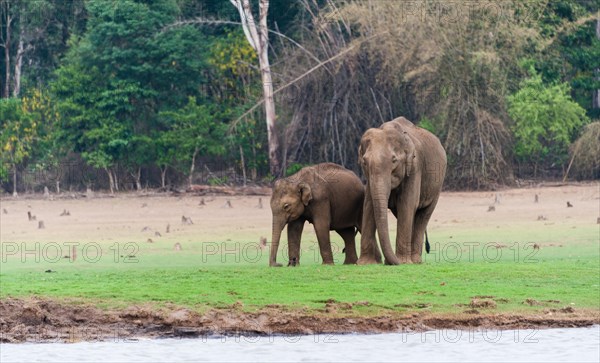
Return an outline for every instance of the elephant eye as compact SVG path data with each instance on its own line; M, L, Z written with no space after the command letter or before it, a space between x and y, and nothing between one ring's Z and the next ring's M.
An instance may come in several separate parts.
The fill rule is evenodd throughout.
M285 203L283 207L284 210L288 210L290 206L288 203Z
M397 158L394 154L392 157L392 162L395 163L399 160Z

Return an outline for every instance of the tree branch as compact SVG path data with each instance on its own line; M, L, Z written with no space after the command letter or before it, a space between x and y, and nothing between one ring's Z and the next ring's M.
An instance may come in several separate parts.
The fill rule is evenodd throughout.
M174 23L167 26L162 29L161 33L169 30L172 28L178 27L186 25L199 24L224 25L244 25L240 22L221 20L206 19L200 18L195 18L195 19L180 21ZM303 51L314 60L318 63L322 61L311 52L293 39L282 33L271 29L267 29L267 31L274 34L287 40L296 46ZM234 1L236 0L229 0Z
M327 64L344 55L352 50L356 47L375 38L389 32L385 31L371 36L356 43L350 46L336 55L318 64L299 76L294 79L288 83L274 90L273 95L278 93L302 79L321 67ZM264 98L258 102L247 111L234 121L230 127L230 130L235 129L237 123L265 102Z

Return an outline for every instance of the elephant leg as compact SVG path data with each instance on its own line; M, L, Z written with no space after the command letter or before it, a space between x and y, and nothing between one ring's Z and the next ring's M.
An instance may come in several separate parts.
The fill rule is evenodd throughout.
M344 264L356 264L358 259L356 252L355 241L355 227L350 227L352 228L347 228L335 231L343 238L345 247L345 257Z
M413 262L411 257L412 253L412 242L415 213L418 196L414 196L419 193L410 193L405 189L403 193L398 193L398 199L396 204L397 208L397 224L396 247L396 255L401 263L405 263L409 264Z
M422 263L422 251L424 239L424 235L429 221L435 208L436 203L434 202L433 204L426 207L417 211L415 216L414 223L413 232L411 242L411 259L413 263Z
M376 231L375 215L374 214L373 205L369 188L366 188L363 206L361 229L361 235L360 244L361 246L360 257L357 262L359 265L370 264L380 264L382 260L382 256L377 243L375 235Z
M324 264L328 264L332 265L334 264L329 231L330 223L330 219L328 215L315 219L314 226L315 231L317 236L321 256Z
M301 237L303 229L305 222L303 219L298 219L287 224L288 242L288 253L289 259L288 266L294 266L299 265L300 253L300 245Z

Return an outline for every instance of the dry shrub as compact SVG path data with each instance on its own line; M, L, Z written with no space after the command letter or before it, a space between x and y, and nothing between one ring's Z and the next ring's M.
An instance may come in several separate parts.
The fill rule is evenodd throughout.
M570 151L573 161L572 172L575 177L579 179L596 179L600 178L600 121L596 121L586 126L582 134L573 144Z
M326 160L340 163L355 170L359 169L356 163L356 145L365 130L402 115L416 123L427 120L429 128L439 136L447 151L449 163L445 188L491 188L500 183L510 183L513 177L509 163L511 141L505 104L506 95L517 87L509 82L519 70L517 62L523 50L536 36L526 25L495 18L484 11L466 13L456 22L442 22L434 16L407 16L405 1L356 1L340 3L338 7L331 1L328 10L319 10L315 0L303 0L309 20L305 25L303 45L322 61L354 45L354 49L339 59L304 78L293 89L294 94L284 107L290 113L284 117L288 122L286 133L286 158L288 162L314 162ZM282 74L299 74L315 62L302 51L290 49L280 64ZM432 7L444 2L431 2Z

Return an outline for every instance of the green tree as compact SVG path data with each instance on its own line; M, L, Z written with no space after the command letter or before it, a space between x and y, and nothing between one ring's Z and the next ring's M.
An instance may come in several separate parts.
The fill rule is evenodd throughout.
M224 141L226 128L225 125L218 120L213 109L206 105L198 105L195 97L190 97L187 104L181 109L174 111L167 111L160 114L164 123L169 129L163 139L162 139L174 154L167 154L167 158L161 160L165 166L174 155L179 164L175 167L181 167L181 163L186 163L190 166L187 172L182 167L180 170L188 175L188 183L191 187L193 180L193 175L196 165L197 156L211 156L220 155L225 152L225 145Z
M141 167L155 163L148 156L153 155L150 137L159 126L157 119L158 112L163 109L176 108L184 103L189 95L200 94L205 67L203 53L209 45L202 33L189 25L167 32L162 32L163 27L174 21L178 13L177 3L173 0L147 1L122 0L118 2L90 1L87 6L90 16L86 32L80 40L73 41L72 47L57 74L57 79L52 86L58 100L64 137L89 164L106 171L112 191L120 189L116 170L122 165L131 174L137 189L141 188Z
M9 98L7 99L0 99L0 144L1 151L0 158L0 162L2 166L0 173L1 180L6 180L9 174L8 169L12 169L13 178L12 183L14 197L18 196L17 189L17 171L19 165L31 154L34 144L37 139L37 134L39 126L39 120L37 120L34 113L24 105L21 99L15 98Z
M530 77L523 81L519 90L514 94L508 97L508 113L515 122L512 129L516 140L515 155L523 161L528 160L533 162L536 175L538 166L542 162L563 164L568 156L568 148L577 133L588 120L584 109L571 99L570 92L570 86L565 83L558 83L547 86L543 83L542 78L534 69L530 68Z

